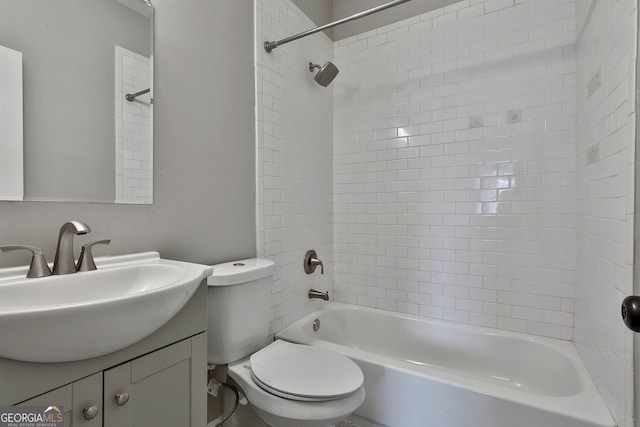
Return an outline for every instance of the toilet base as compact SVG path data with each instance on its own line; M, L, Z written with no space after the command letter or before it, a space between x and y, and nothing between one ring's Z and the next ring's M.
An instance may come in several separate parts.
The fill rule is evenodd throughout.
M244 405L239 405L229 419L223 423L224 427L270 427L267 423L263 421L249 404ZM232 392L229 391L224 393L223 398L223 409L224 413L228 413L234 405L235 397Z
M254 408L249 403L244 405L239 405L229 419L224 423L224 427L274 427L266 423L258 414ZM228 413L233 406L235 399L232 392L228 391L223 396L223 408L224 413ZM359 425L343 421L341 421L336 424L327 427L360 427ZM238 387L240 387L231 378L231 382Z
M257 408L252 406L252 408L267 426L274 427L334 427L337 425L335 423L331 424L325 424L325 421L316 421L293 419L285 419L281 417L274 417L272 414L264 412ZM273 424L267 421L268 420L274 423ZM335 421L340 422L341 420Z

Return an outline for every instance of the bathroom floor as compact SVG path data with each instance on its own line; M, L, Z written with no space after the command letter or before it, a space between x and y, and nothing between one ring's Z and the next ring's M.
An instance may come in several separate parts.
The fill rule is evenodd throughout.
M268 425L261 420L249 407L240 405L232 417L224 423L224 427L268 427ZM361 427L360 425L346 420L337 424L336 427Z
M224 423L224 427L268 427L268 425L261 420L250 407L247 406L239 405L231 418ZM336 425L336 427L361 427L361 425L345 420Z

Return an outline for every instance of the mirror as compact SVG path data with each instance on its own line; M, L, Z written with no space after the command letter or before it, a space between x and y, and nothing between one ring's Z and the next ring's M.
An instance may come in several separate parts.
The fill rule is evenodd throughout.
M153 9L149 0L32 0L26 1L0 0L0 46L22 54L23 114L23 156L24 200L151 204L153 195L153 103L152 99L153 87ZM0 128L0 144L4 147L12 141L6 141L4 129ZM0 105L7 101L0 92ZM5 122L0 116L0 126ZM16 181L23 178L15 175Z

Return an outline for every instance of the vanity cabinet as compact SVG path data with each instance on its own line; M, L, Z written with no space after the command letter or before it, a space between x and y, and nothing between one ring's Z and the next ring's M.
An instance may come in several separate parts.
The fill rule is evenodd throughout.
M64 409L64 427L98 427L102 426L102 417L100 411L102 404L102 383L103 377L102 373L97 373L46 393L22 403L17 406L41 406L58 405ZM96 407L99 411L96 416L88 420L84 416L85 413L89 414L91 411L95 411Z
M104 427L172 427L189 426L198 427L206 425L206 414L200 412L195 403L204 393L202 386L202 375L206 375L206 361L203 357L206 352L206 334L201 334L190 339L185 340L129 362L104 371Z
M64 409L64 427L198 427L206 425L206 414L202 409L202 400L206 397L202 381L206 376L206 334L202 333L193 337L181 341L119 365L115 366L21 403L25 406L40 405L61 405ZM97 414L91 417L96 410Z

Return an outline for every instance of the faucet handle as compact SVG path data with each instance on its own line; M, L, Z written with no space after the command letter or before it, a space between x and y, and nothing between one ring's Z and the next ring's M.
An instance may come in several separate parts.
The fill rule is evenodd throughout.
M92 247L95 245L102 244L106 245L110 243L111 239L106 239L88 243L82 246L80 256L78 260L78 264L77 269L78 272L91 271L96 270L97 268L94 261L92 253Z
M317 266L320 266L321 270L321 274L324 274L324 269L323 264L321 260L317 258L317 254L315 250L310 250L306 252L303 265L305 270L306 274L310 274L314 272Z
M321 269L321 274L324 274L324 270L323 263L321 260L315 258L311 258L309 261L309 263L313 266L317 266L319 265Z
M0 246L0 251L7 252L17 250L28 250L32 252L32 258L26 278L35 278L48 276L52 274L44 256L42 249L36 247L25 245L8 245L6 246Z

